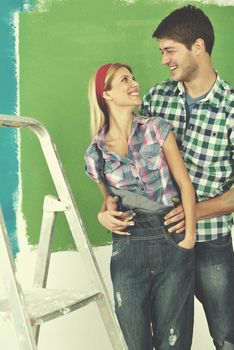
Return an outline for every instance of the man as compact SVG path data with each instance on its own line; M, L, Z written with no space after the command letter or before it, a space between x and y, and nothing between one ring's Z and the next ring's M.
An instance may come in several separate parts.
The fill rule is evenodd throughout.
M195 246L195 294L202 304L205 312L210 332L217 350L234 350L234 274L232 241L231 237L232 219L231 214L234 210L234 192L232 188L234 177L234 91L227 83L222 80L212 65L211 56L214 40L214 33L212 25L208 17L199 8L189 5L174 11L161 22L152 35L158 40L162 56L162 64L168 66L173 78L152 87L143 99L141 114L148 116L159 116L164 118L173 125L177 141L197 194L197 242ZM184 218L183 209L180 204L166 216L165 224L175 224L168 231L178 233L184 231ZM114 229L121 231L133 222L116 220ZM116 208L114 201L109 197L107 201L108 210Z
M143 99L141 114L148 116L159 116L164 118L173 125L177 141L197 194L197 242L195 246L195 278L196 296L203 305L212 338L217 350L234 350L234 282L233 253L231 236L232 218L231 214L234 210L234 189L231 189L233 182L234 158L234 91L227 83L222 80L212 66L211 56L214 40L214 33L211 22L201 10L193 6L189 5L174 11L165 18L156 29L152 36L158 40L162 56L162 64L168 66L173 78L152 87ZM181 232L184 228L183 210L180 205L167 215L165 224L176 223L169 231Z

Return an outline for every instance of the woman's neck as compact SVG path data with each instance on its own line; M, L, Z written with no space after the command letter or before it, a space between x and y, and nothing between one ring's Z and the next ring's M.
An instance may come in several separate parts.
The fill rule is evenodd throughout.
M114 113L110 113L109 118L109 124L108 139L111 140L120 140L129 142L128 141L131 134L132 122L132 120L133 116L132 111L124 111L118 112L118 111Z

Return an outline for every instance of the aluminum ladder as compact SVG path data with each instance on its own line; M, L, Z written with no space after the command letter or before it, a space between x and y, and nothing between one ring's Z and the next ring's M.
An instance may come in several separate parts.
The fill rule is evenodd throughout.
M23 291L21 286L15 274L16 268L9 245L7 232L3 216L0 209L0 274L6 287L6 299L0 299L0 310L10 310L13 319L20 350L37 350L37 346L40 324L78 309L93 301L96 302L113 350L127 350L127 346L123 337L122 333L111 304L104 282L94 255L86 234L68 182L65 175L62 165L55 147L47 130L38 120L27 117L4 115L0 115L0 126L11 128L26 128L31 130L38 138L53 181L56 189L58 198L48 195L45 196L35 272L33 289L29 291ZM53 234L53 228L57 212L64 212L66 218L78 252L87 272L91 285L91 290L86 292L63 290L48 290L46 287L51 251L51 245Z

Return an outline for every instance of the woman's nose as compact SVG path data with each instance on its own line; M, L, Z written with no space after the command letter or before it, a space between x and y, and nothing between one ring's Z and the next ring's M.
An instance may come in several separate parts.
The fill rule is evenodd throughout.
M136 80L132 80L132 81L131 85L134 86L132 87L139 86L139 84Z

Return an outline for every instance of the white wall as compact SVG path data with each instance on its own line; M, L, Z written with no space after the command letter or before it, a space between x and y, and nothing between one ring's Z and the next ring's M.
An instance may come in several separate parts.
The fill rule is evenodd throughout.
M39 345L39 350L104 350L110 350L111 346L107 337L100 317L94 302L84 308L76 311L63 317L51 321L45 324L41 327L41 331ZM87 278L84 271L79 266L79 254L76 252L59 252L52 254L50 270L49 274L48 287L52 288L73 289L78 289L82 284L82 289L88 285ZM214 347L208 333L207 327L203 312L200 305L196 300L195 309L196 316L195 321L194 338L192 350L213 350ZM19 350L9 313L8 315L0 313L0 350ZM31 286L32 280L32 272L35 261L36 252L34 251L19 255L17 261L18 276L25 287ZM95 253L109 291L112 296L112 291L109 273L109 262L111 250L111 246L95 248ZM3 287L1 284L1 291Z

